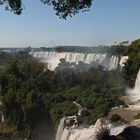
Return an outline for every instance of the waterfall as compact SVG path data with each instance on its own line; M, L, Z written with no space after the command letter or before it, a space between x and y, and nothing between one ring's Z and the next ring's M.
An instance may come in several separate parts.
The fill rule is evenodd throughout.
M118 67L119 61L119 57L114 55L111 56L106 53L103 54L99 53L84 53L68 52L60 52L52 51L48 52L50 51L42 52L44 51L40 51L38 52L30 52L31 55L35 58L36 58L42 62L47 63L50 70L54 70L59 64L60 63L60 59L65 59L66 62L72 63L74 62L75 64L79 64L80 61L86 64L92 64L90 63L94 62L103 66L104 68L105 66L105 69L109 70L116 69Z
M78 110L78 111L77 115L81 116L81 112L84 110L87 110L87 108L83 108L81 105L74 101L73 102Z
M120 66L123 67L125 62L128 60L128 56L122 56L119 63Z
M92 125L88 127L90 128L86 128L80 127L82 128L78 127L80 128L69 127L66 127L63 132L61 138L61 140L94 140L95 138L96 133L102 128L101 125L101 121L102 120L98 119L95 124L96 125Z
M135 84L134 92L140 97L140 69L137 75L137 78Z
M2 116L1 121L4 122L4 114L2 114Z
M68 127L64 128L64 130L61 137L61 140L96 140L96 134L104 127L110 128L110 131L111 135L117 135L122 132L127 125L125 125L115 126L115 127L109 123L108 125L103 125L101 119L98 119L95 124L90 126L87 128L80 127L78 128Z
M118 64L118 57L116 56L111 56L110 62L109 65L108 70L113 70L117 68Z
M77 116L75 115L73 116L67 116L62 118L59 123L57 131L55 140L96 140L96 135L102 128L106 127L110 129L111 134L116 135L118 135L121 131L122 133L123 129L127 126L125 125L123 125L115 127L110 124L108 120L100 119L97 120L94 125L90 125L89 127L78 126L76 125L77 121ZM73 102L78 110L78 114L79 116L79 111L83 109L81 105L74 101ZM70 122L70 120L74 120L74 122L72 126L67 126L68 122ZM81 111L80 114L81 116Z
M106 127L110 129L110 134L113 135L117 135L123 131L126 126L127 128L127 125L123 124L125 125L114 126L110 123L104 125L103 123L102 125L102 121L103 120L99 119L95 122L95 124L90 126L87 128L80 126L82 127L76 127L76 128L72 126L73 127L65 127L62 133L61 132L62 136L61 134L61 139L58 140L96 140L96 134L104 127Z
M63 117L60 121L58 127L55 140L61 140L61 137L64 129L65 121L66 117Z
M133 89L127 89L126 93L127 93L131 102L137 106L140 106L140 68L139 71L137 75L136 82L135 80L135 85Z

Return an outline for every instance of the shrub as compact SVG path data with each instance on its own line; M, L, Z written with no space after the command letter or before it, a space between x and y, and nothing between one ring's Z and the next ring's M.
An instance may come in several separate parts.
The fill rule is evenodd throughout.
M140 113L136 113L138 114L134 116L134 119L140 119Z
M111 122L117 122L122 120L122 118L117 114L113 114L110 119Z

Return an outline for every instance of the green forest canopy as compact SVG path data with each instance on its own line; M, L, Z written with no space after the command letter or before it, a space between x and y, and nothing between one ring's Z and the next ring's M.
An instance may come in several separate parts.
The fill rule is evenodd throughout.
M8 128L2 127L3 124L0 123L0 127L7 131L0 131L0 135L7 135L10 137L14 132L11 130L9 130L12 125L15 125L10 129L16 128L13 130L18 132L22 135L26 135L25 131L26 132L30 133L34 127L37 122L45 115L41 114L46 114L53 124L57 124L61 117L69 115L73 115L78 112L73 104L73 100L79 103L88 109L88 112L83 114L82 117L78 117L79 124L93 124L96 119L107 115L111 107L117 106L121 103L118 99L117 94L123 87L121 86L124 82L122 78L120 78L120 74L118 70L112 71L104 71L101 67L97 68L92 68L86 72L62 71L57 71L53 72L48 70L44 71L44 65L35 61L31 60L29 61L25 60L19 61L14 60L4 64L5 68L4 70L0 70L0 75L1 93L0 98L2 102L1 109L5 116L5 122ZM114 79L114 74L116 76ZM9 124L7 125L7 121ZM28 135L31 136L31 134Z

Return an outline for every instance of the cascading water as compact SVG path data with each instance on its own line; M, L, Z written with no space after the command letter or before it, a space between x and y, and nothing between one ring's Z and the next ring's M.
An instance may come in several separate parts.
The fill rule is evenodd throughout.
M81 116L81 112L84 110L88 110L86 108L82 108L82 106L76 102L75 101L73 102L78 110L78 111L77 115Z
M119 63L120 66L123 67L125 62L127 62L128 58L130 57L127 56L122 56Z
M140 99L140 70L139 70L135 84L134 92L139 96Z
M110 134L113 135L117 135L123 131L126 126L127 125L122 125L114 127L115 126L113 126L109 123L105 125L102 124L102 120L100 119L98 119L95 124L90 126L87 128L80 126L82 127L75 127L73 126L69 127L65 127L65 129L63 125L63 133L61 130L60 132L61 133L56 135L60 137L58 139L56 136L56 140L96 140L96 134L104 127L106 127L110 129ZM57 131L58 134L59 131ZM58 128L60 127L59 125ZM61 123L61 120L60 121Z
M110 62L109 63L108 70L112 70L117 69L118 64L119 60L118 62L118 57L116 56L111 56Z
M69 128L73 128L77 127L77 119L76 115L72 115L74 116L67 116L62 118L59 123L57 131L55 140L68 140L68 138L70 135L70 131L67 129L65 128L64 130L65 124L65 122L69 121L68 122L71 120L74 120L74 123L72 127ZM81 113L84 108L81 107L81 105L74 101L73 100L73 104L75 104L75 105L78 110L78 115L81 115ZM69 131L66 131L67 130Z
M129 98L131 102L132 103L137 106L140 106L140 70L139 68L139 72L138 72L136 80L134 89L127 89L126 93L127 93Z
M70 63L75 62L73 63L78 64L80 61L86 64L92 64L90 63L95 62L103 66L106 70L110 70L115 69L118 67L119 61L119 57L114 55L111 55L113 56L107 54L107 53L102 54L100 53L83 53L67 52L59 52L61 53L53 51L49 52L49 51L44 52L38 51L40 52L31 52L30 54L34 57L38 59L43 62L47 63L50 70L54 70L59 64L60 63L60 59L65 59L65 61Z
M65 121L66 119L66 117L63 117L60 121L58 127L55 140L61 140L61 137L63 133Z
M88 128L81 128L83 127L79 128L73 128L71 127L65 128L62 134L61 140L94 140L95 138L96 133L101 129L101 121L102 120L98 119L95 124L96 125L93 125Z
M73 116L67 116L62 118L59 123L57 131L55 140L96 140L96 135L102 128L106 127L110 129L110 134L113 135L117 135L121 132L123 131L126 126L127 125L122 125L115 127L110 124L108 120L103 119L98 119L95 124L90 126L87 128L86 128L82 126L78 126L77 115L78 115L82 116L81 115L81 112L86 109L87 111L87 109L82 107L81 105L74 101L73 102L73 103L78 110L78 114ZM72 126L67 126L67 124L71 121L69 120L74 120L74 122Z

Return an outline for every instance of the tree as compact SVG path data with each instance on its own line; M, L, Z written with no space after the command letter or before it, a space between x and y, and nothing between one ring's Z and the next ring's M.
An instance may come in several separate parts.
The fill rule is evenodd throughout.
M81 11L88 11L92 3L92 0L39 0L45 5L51 5L56 12L56 15L63 19L65 19L69 16L75 15L75 14L80 12ZM21 15L24 8L22 7L24 7L22 1L23 0L0 0L0 5L5 5L5 8L6 10L14 12L14 14L19 15Z
M124 68L123 69L123 75L126 81L128 81L129 86L133 87L135 83L135 80L137 76L138 70L139 72L140 64L140 39L136 39L138 40L133 41L126 49L124 53L124 55L128 56L129 58L125 64Z

